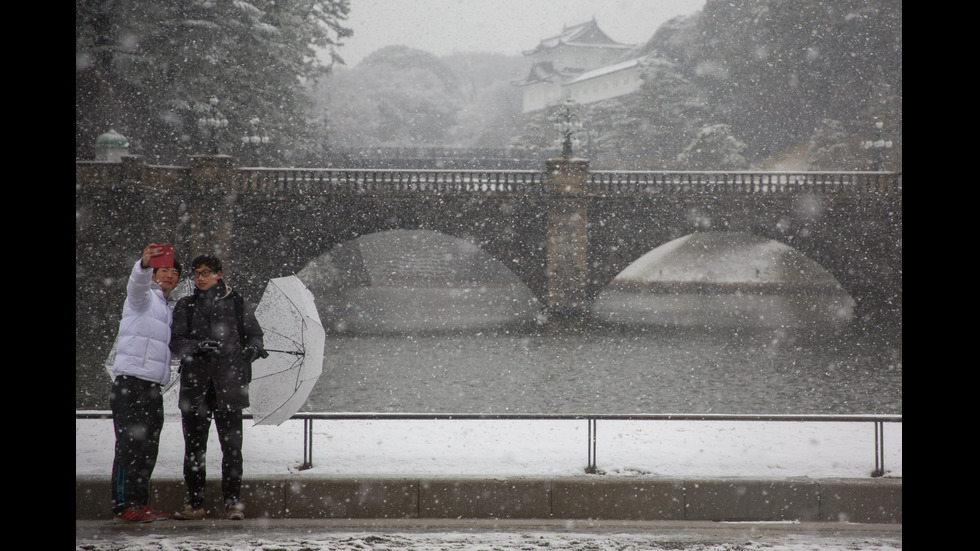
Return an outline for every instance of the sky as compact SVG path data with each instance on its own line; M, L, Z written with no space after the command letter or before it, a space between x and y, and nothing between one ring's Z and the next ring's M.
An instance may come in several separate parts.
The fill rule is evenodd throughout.
M388 45L404 45L441 56L459 52L490 52L516 56L535 47L542 39L559 35L565 25L573 25L585 22L595 17L599 25L612 39L622 43L637 44L647 41L661 24L679 15L689 15L703 8L704 0L351 0L349 17L345 25L355 32L338 51L348 67L352 67L374 51Z

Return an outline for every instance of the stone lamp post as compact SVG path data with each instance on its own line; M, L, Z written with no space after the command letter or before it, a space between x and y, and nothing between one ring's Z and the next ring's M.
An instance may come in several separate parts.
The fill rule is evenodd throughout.
M228 120L217 107L219 102L217 97L211 96L207 104L205 104L202 110L202 115L197 119L197 124L200 129L207 134L208 146L208 153L214 155L218 154L217 134L219 130L226 128L230 124Z
M889 149L893 146L893 142L890 140L885 140L883 137L883 121L876 121L874 125L877 131L877 140L867 140L862 142L862 149L874 149L876 152L876 171L882 171L884 168L884 161L883 150Z
M582 130L583 125L573 110L575 102L570 99L566 99L559 113L556 128L562 137L562 152L561 157L565 159L569 159L573 157L572 144L574 135Z
M128 154L129 144L128 139L114 130L110 129L109 131L98 136L95 144L96 160L100 161L121 162L123 156Z
M242 137L242 142L247 158L257 165L262 164L263 155L262 151L270 144L271 140L267 134L258 117L253 117L250 121L250 132Z

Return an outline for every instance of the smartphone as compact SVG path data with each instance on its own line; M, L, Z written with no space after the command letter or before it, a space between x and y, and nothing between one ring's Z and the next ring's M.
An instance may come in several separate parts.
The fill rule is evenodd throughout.
M150 258L150 268L162 268L166 267L169 268L174 266L174 252L173 245L161 245L162 253L163 254Z

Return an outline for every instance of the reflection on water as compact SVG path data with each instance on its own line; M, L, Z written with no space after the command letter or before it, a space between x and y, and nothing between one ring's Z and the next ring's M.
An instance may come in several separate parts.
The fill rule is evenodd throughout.
M499 261L469 241L425 230L393 230L363 236L337 246L309 264L297 274L316 297L317 307L327 333L379 334L410 331L440 331L464 328L469 330L490 328L521 321L536 320L540 307L527 286Z
M334 312L344 312L327 323L332 330L355 334L375 334L442 331L464 328L468 330L491 329L519 321L535 320L540 309L526 286L484 286L477 287L454 288L365 286L347 290L343 295L343 308L333 308Z
M902 414L902 362L900 337L872 333L791 335L783 331L756 331L680 329L635 330L599 326L572 332L499 332L491 333L328 337L324 372L303 411L519 413L881 413Z
M817 263L787 245L765 238L739 232L698 232L671 241L651 251L628 266L601 292L593 307L593 314L598 320L623 324L674 326L746 327L828 329L844 326L853 319L854 302L837 280Z
M749 289L737 292L710 294L699 292L624 292L611 289L603 292L594 308L593 315L599 320L616 323L665 326L731 328L747 327L776 329L781 328L819 328L830 329L845 325L853 319L853 300L845 294L791 293L762 293Z

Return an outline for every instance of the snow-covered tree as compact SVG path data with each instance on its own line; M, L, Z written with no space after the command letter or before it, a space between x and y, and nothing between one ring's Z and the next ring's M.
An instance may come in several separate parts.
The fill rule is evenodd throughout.
M324 62L320 50L330 51L352 32L341 25L347 18L349 0L315 0L293 1L255 0L90 0L76 2L76 158L91 158L95 138L111 127L129 137L133 152L163 162L184 162L187 154L202 152L202 135L195 123L200 110L212 95L220 100L219 108L230 123L220 138L222 153L236 154L252 119L260 118L282 157L303 146L312 138L308 123L310 104L302 85L328 71L333 61Z
M696 137L678 156L677 160L681 168L689 170L738 170L748 168L748 163L743 154L745 150L745 144L734 137L729 126L725 124L715 124L702 128Z
M893 158L901 154L902 4L893 0L836 0L832 2L814 2L807 0L747 0L735 2L709 0L701 11L690 18L675 20L658 30L642 51L673 61L677 72L689 80L709 112L704 121L728 124L746 147L745 155L753 163L805 145L823 119L838 119L854 141L864 139L874 120L888 121L895 145ZM901 170L899 161L890 168Z
M398 147L444 145L450 143L449 133L456 124L456 117L463 99L461 81L454 71L432 54L403 46L389 46L375 52L366 58L353 71L346 71L334 82L334 74L322 84L328 95L328 106L338 112L329 121L333 142L339 145L358 147L369 146L391 146Z
M600 127L606 129L601 136L602 149L607 152L607 156L615 156L628 164L633 159L649 168L664 168L696 134L706 115L706 109L696 88L670 64L661 60L653 60L644 72L644 83L636 93L593 108L597 113L596 120L605 120ZM602 112L609 112L604 118L597 115Z
M833 119L824 119L810 139L807 150L808 162L808 170L852 170L857 169L855 156L849 135L840 121Z

